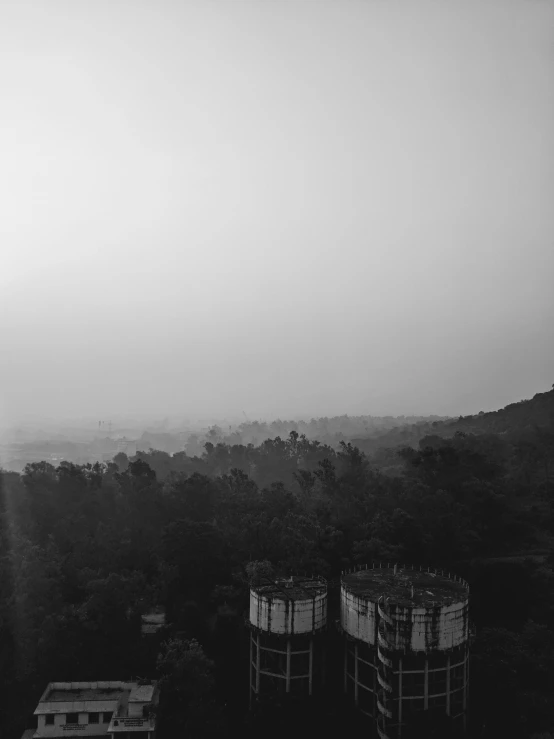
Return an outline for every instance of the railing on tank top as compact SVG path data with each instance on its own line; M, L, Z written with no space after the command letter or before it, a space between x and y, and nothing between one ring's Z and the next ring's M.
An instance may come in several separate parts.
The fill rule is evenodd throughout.
M426 573L436 576L442 576L454 581L459 582L469 592L469 583L465 580L457 575L444 570L410 564L402 564L395 562L389 563L380 562L376 563L372 563L370 567L368 564L360 564L348 569L341 571L341 577L346 575L355 573L362 570L375 569L386 569L409 570Z

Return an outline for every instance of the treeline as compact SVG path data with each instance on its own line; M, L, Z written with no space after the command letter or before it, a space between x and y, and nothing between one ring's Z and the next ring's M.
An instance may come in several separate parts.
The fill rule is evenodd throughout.
M133 675L154 676L161 642L145 643L140 630L140 615L154 605L164 605L169 625L160 640L170 640L157 667L163 674L177 676L166 693L188 706L183 725L170 704L162 706L161 735L189 730L196 736L247 733L248 649L244 627L252 562L269 561L277 570L316 572L328 578L333 590L343 568L374 560L412 562L454 570L471 582L473 618L477 628L472 671L472 721L474 736L523 738L554 727L554 593L551 556L554 527L554 489L545 471L543 451L526 437L456 433L450 440L436 436L397 450L392 472L385 474L353 444L341 442L336 449L293 431L285 438L268 439L259 446L208 442L200 456L143 451L130 461L121 454L113 463L89 465L34 463L21 474L3 472L0 479L0 658L0 726L2 738L17 739L49 680L126 679ZM545 556L513 557L515 553L545 551ZM324 723L332 705L319 714ZM545 425L537 434L552 433Z
M247 421L240 424L224 425L214 425L205 431L201 432L168 431L164 433L147 430L137 439L137 450L146 451L151 448L173 454L184 450L190 456L202 455L205 443L217 444L221 442L230 446L239 445L258 445L269 439L273 439L277 437L286 438L293 432L337 449L340 441L350 441L357 437L374 436L383 434L390 430L408 426L420 426L423 433L430 429L432 423L449 419L439 416L373 416L369 415L355 416L344 416L312 418L308 421L301 420Z
M151 448L173 454L183 450L191 457L203 455L205 443L217 444L222 443L231 446L252 444L258 446L268 439L286 438L293 432L337 450L341 441L351 442L369 455L376 455L386 461L388 451L402 445L416 446L424 436L433 435L448 439L457 431L479 435L485 433L502 434L515 432L518 436L524 428L532 433L535 428L551 427L554 416L554 391L536 394L532 399L511 404L500 410L455 418L436 416L345 416L315 418L308 421L278 420L271 422L248 421L237 426L224 427L215 425L203 433L157 433L145 431L137 442L137 449L147 451Z
M309 421L277 420L270 422L257 421L242 423L238 427L225 429L216 425L210 428L205 435L193 434L186 443L190 446L186 451L197 453L198 449L194 444L225 442L230 445L239 444L251 444L258 445L269 439L279 437L286 438L292 432L337 448L340 441L348 441L361 436L382 434L394 428L430 423L448 419L438 416L373 416L369 415L353 416L344 415L342 416L313 418Z

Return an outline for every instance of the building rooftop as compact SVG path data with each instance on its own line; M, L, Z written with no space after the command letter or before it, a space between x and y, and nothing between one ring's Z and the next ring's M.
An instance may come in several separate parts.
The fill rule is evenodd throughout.
M155 633L165 625L165 612L161 609L157 609L149 613L142 615L141 620L142 618L141 630L143 634L148 634Z
M138 685L131 690L129 696L129 702L149 703L152 699L154 693L155 687L153 684L148 684L144 685Z
M136 682L112 681L114 682L74 682L70 683L54 682L49 684L43 694L34 713L35 715L80 712L112 712L118 716L127 716L129 703L149 703L153 701L156 686L152 684L142 685Z
M362 569L342 575L341 582L346 589L357 596L375 602L382 596L389 597L389 602L408 607L432 607L437 604L448 605L467 600L469 593L469 586L465 581L434 570L427 571L408 567L398 567L395 573L394 567L381 567L373 569Z
M161 625L165 624L165 612L155 612L142 615L142 621L145 623L157 624Z
M85 701L119 700L118 699L122 691L122 687L114 688L97 688L88 687L84 688L69 688L71 689L56 688L52 689L43 700L50 702Z
M289 578L281 578L274 580L263 578L260 583L252 587L252 590L265 598L272 599L295 600L310 600L318 595L326 594L327 588L326 581L322 578L312 577L294 576Z

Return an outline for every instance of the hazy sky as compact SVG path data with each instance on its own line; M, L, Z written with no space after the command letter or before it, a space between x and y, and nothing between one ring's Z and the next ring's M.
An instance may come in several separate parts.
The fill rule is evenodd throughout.
M548 389L554 381L554 3L545 0L164 0L0 0L0 413L12 423L29 414L105 418L122 413L205 416L246 413L251 417L351 414L469 413L495 408Z

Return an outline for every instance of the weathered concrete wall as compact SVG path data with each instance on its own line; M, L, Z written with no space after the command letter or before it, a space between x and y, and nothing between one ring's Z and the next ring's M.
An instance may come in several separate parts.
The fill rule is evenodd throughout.
M54 714L54 724L46 725L45 720L45 715L39 715L37 723L37 735L48 739L58 737L62 735L73 736L97 737L101 735L107 735L109 722L104 722L102 713L98 724L88 724L88 712L79 712L79 729L73 724L67 724L66 719L66 714ZM117 705L116 702L114 709Z
M341 626L349 635L366 643L374 646L376 642L376 604L369 600L364 599L348 591L342 585L341 590Z
M467 601L445 606L438 605L434 608L407 608L388 603L387 612L395 624L389 629L389 638L391 647L398 650L427 651L446 650L460 645L469 639L469 606ZM343 586L341 590L341 627L351 636L371 645L375 645L377 636L376 603L351 593Z
M469 612L468 601L445 606L438 606L433 609L425 608L405 608L389 605L388 612L394 623L394 627L389 630L389 639L393 648L402 650L406 648L416 652L421 650L426 652L446 650L461 645L469 639Z
M322 629L327 624L327 593L320 594L309 600L291 600L276 598L268 598L251 590L250 597L250 621L252 625L264 631L277 634L305 634Z

